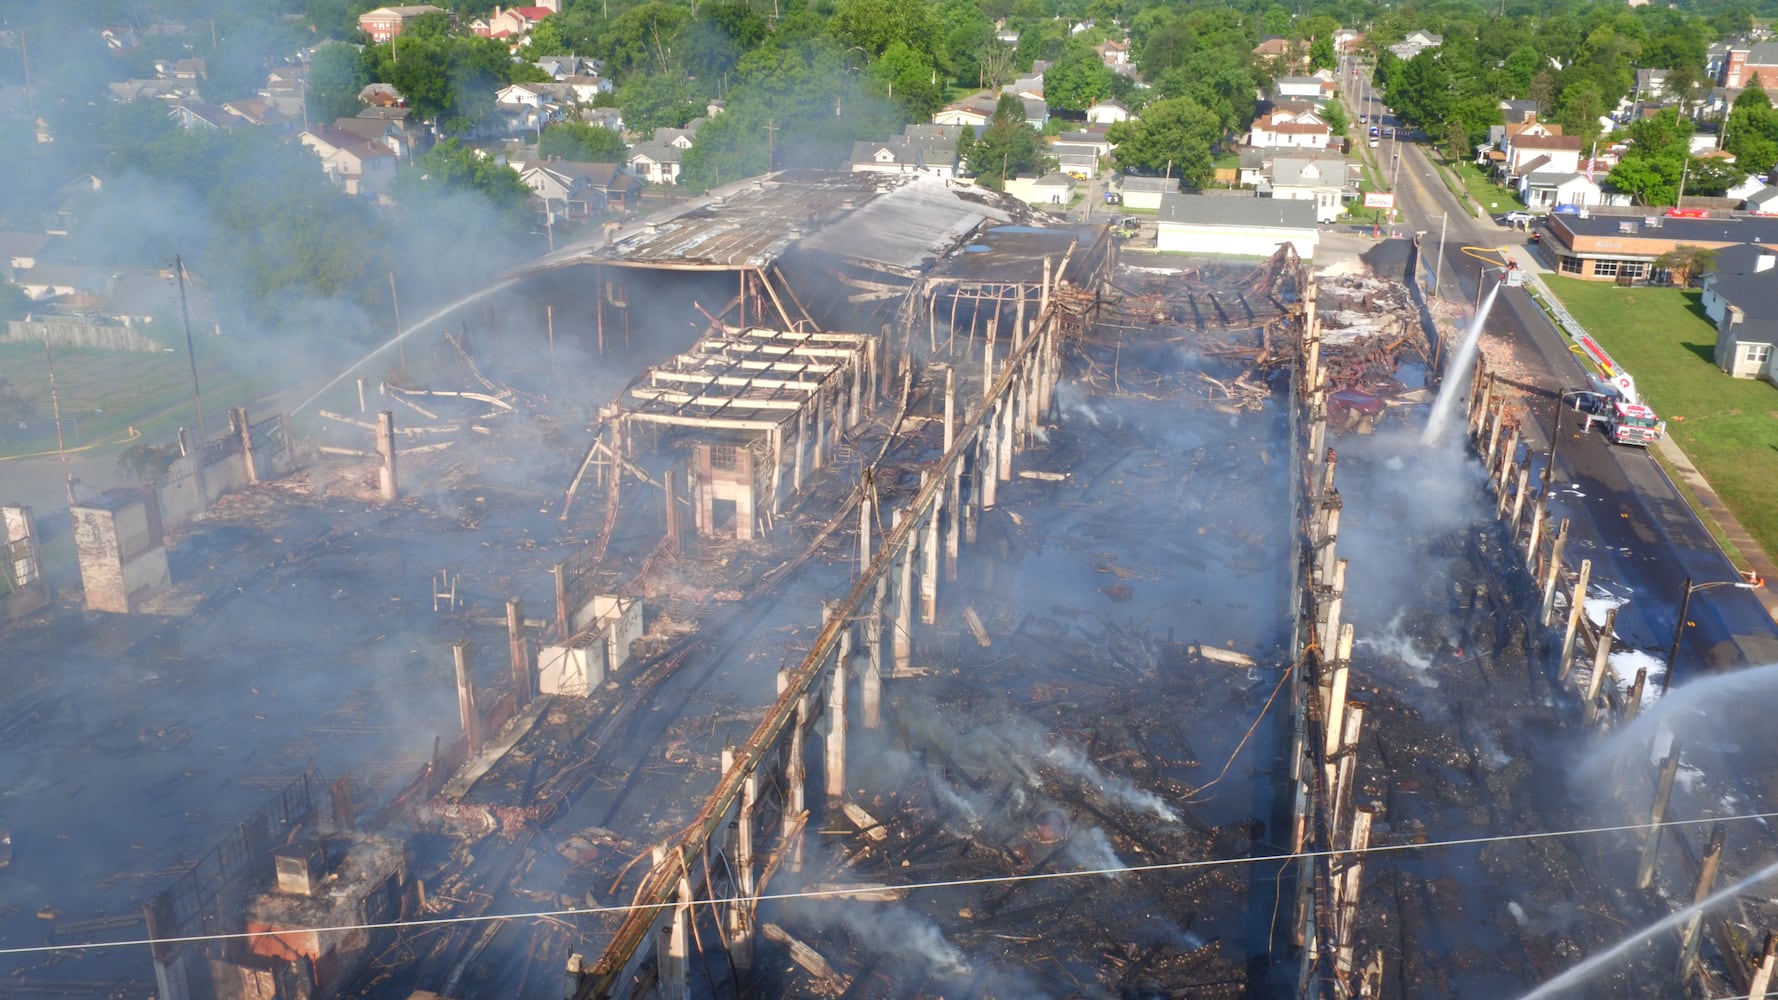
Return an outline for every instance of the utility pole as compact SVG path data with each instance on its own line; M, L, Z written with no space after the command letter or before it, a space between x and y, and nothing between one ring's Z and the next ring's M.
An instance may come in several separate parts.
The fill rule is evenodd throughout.
M1440 291L1440 281L1448 220L1448 211L1441 214L1441 226L1439 246L1435 260L1433 294L1435 298L1442 298Z
M55 379L50 341L46 335L44 342L46 360L52 404L52 411L55 421L57 440L57 449L64 472L67 499L71 507L75 502L75 497L72 478L65 449L59 406L59 397Z
M767 163L767 174L773 170L774 160L774 139L777 128L775 124L775 120L769 120L765 128L767 135L768 150Z
M176 254L175 261L176 278L178 283L181 312L193 385L197 433L196 438L200 451L206 439L200 386L190 323L186 289L186 275L181 256ZM201 457L198 469L201 477Z

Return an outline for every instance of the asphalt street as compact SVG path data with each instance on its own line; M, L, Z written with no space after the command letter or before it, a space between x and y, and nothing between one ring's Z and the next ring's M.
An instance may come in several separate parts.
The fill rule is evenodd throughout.
M1584 432L1576 412L1564 411L1552 478L1552 518L1570 518L1569 559L1591 558L1597 588L1629 602L1618 612L1617 633L1624 642L1665 656L1672 641L1686 582L1738 581L1738 574L1647 449L1610 444L1600 431ZM1444 298L1475 303L1480 281L1498 281L1501 272L1461 249L1515 247L1514 257L1529 261L1526 232L1500 226L1492 216L1473 217L1438 177L1420 144L1384 139L1377 150L1379 164L1396 178L1397 230L1421 233L1422 267L1436 274ZM1528 429L1531 447L1547 451L1561 392L1585 385L1585 370L1565 335L1555 327L1522 287L1503 288L1484 325L1489 334L1510 340L1524 365L1536 428ZM1712 586L1693 592L1679 656L1679 678L1698 671L1731 669L1778 660L1778 628L1755 593L1732 586ZM1443 262L1437 260L1442 226ZM1373 100L1372 115L1383 111Z

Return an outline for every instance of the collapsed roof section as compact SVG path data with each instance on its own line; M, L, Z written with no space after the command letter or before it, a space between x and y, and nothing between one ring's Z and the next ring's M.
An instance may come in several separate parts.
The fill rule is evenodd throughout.
M1033 212L1021 202L986 191L958 186L930 176L820 171L787 171L733 183L608 233L605 239L571 246L544 258L535 270L587 263L686 270L762 269L776 262L793 246L874 267L895 269L907 276L917 273L985 222L1029 221Z

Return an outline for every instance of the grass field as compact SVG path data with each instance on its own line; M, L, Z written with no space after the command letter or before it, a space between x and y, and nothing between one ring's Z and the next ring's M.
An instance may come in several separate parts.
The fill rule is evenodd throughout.
M1477 166L1468 162L1449 165L1474 201L1482 206L1489 214L1498 215L1525 208L1514 193L1489 180Z
M191 370L183 352L152 354L58 347L47 360L41 343L0 343L0 400L11 400L11 410L0 423L0 457L56 451L55 411L60 410L63 442L68 449L103 454L119 450L129 439L132 426L150 443L163 444L172 439L178 427L194 424ZM219 414L278 381L269 370L243 376L219 364L204 364L200 350L200 372L206 405L206 423L214 434L222 425ZM54 397L50 377L53 362Z
M1551 276L1544 280L1569 310L1637 380L1639 390L1667 423L1668 431L1730 509L1768 554L1778 554L1778 387L1763 381L1730 378L1714 366L1715 327L1703 313L1698 291L1660 288L1620 288L1612 284Z

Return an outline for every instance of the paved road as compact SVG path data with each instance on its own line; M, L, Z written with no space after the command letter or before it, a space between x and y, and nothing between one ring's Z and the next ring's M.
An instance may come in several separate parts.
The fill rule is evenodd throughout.
M1600 433L1582 432L1573 412L1566 410L1556 455L1553 508L1557 517L1571 517L1570 558L1592 558L1595 578L1628 602L1617 622L1618 635L1626 642L1664 655L1671 643L1685 581L1737 580L1737 573L1646 449L1611 445ZM1474 303L1485 265L1460 248L1512 246L1515 258L1526 261L1525 234L1468 215L1438 177L1420 146L1405 142L1397 192L1403 228L1424 233L1425 266L1436 269L1444 297ZM1695 592L1680 653L1681 669L1726 669L1778 659L1778 629L1755 594L1732 587L1716 587ZM1484 325L1488 333L1512 340L1526 365L1536 420L1536 447L1546 448L1560 391L1585 385L1584 370L1564 335L1553 326L1523 288L1505 288ZM1443 266L1435 264L1440 224L1446 224ZM1487 281L1499 280L1498 270L1488 273Z

